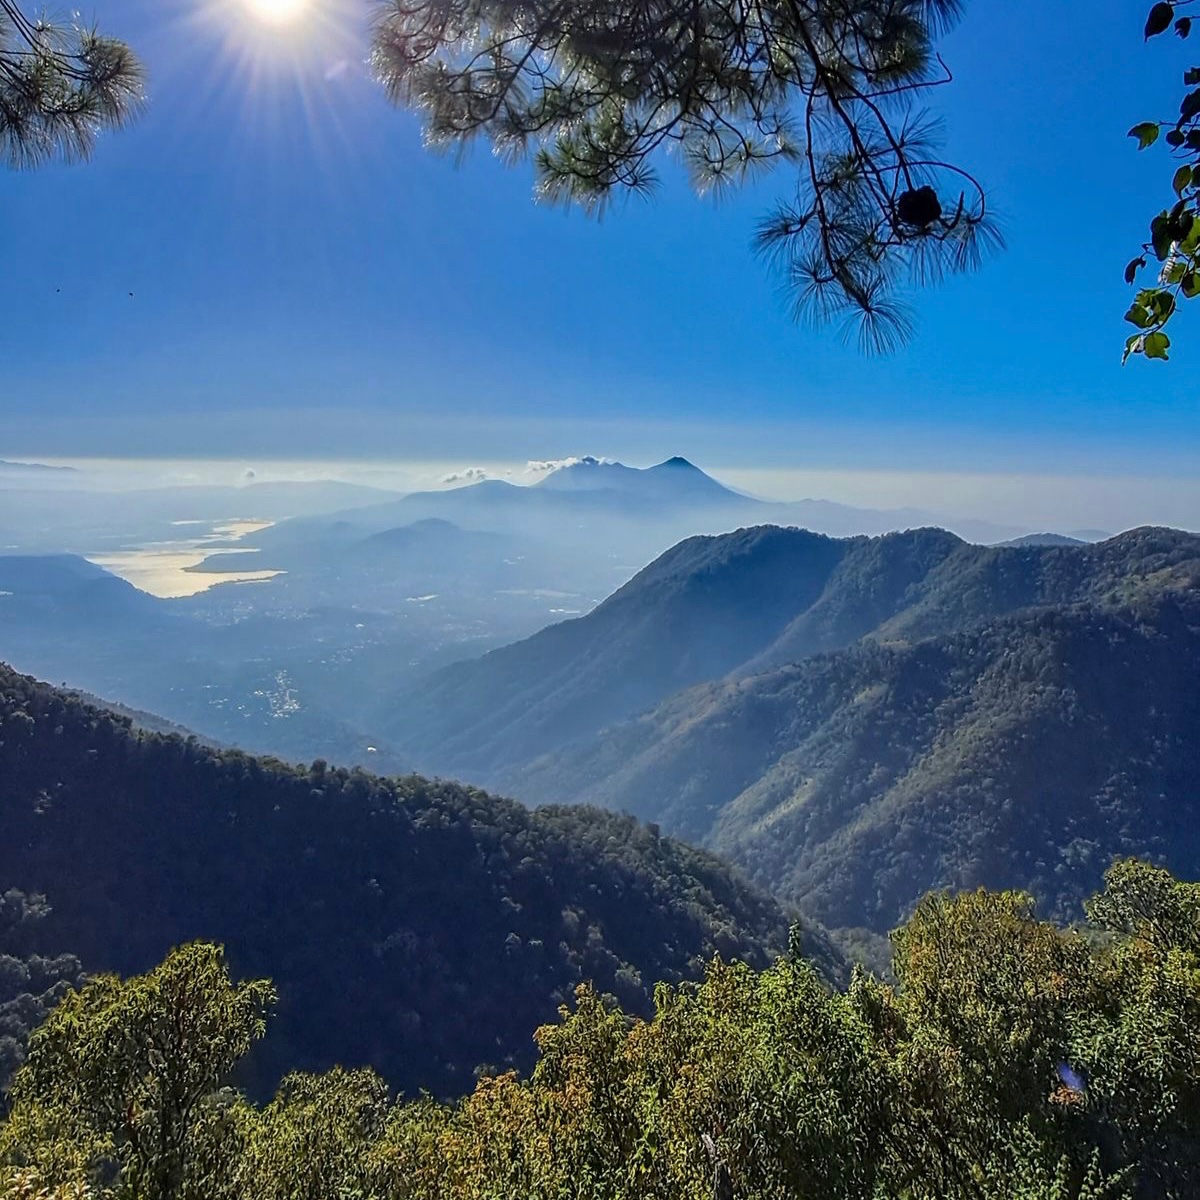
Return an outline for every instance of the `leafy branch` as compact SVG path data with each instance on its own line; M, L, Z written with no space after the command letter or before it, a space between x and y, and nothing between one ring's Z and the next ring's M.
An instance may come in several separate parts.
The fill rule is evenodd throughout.
M1125 282L1132 285L1153 257L1157 273L1154 284L1140 288L1124 318L1138 330L1127 339L1122 362L1137 354L1152 359L1167 360L1171 343L1166 328L1183 301L1194 299L1200 292L1198 273L1200 253L1200 67L1191 67L1183 73L1184 94L1177 117L1159 121L1143 121L1128 131L1143 151L1162 139L1177 165L1171 178L1175 201L1151 220L1148 239L1142 246L1141 253L1126 265ZM1164 0L1151 8L1144 28L1147 41L1172 29L1182 40L1190 37L1193 19L1186 11L1196 0Z

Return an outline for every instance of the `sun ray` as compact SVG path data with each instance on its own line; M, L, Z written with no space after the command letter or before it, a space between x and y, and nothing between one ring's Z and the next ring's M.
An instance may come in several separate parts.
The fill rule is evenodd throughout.
M252 15L258 19L269 24L284 25L303 18L309 6L309 0L245 0L247 7Z

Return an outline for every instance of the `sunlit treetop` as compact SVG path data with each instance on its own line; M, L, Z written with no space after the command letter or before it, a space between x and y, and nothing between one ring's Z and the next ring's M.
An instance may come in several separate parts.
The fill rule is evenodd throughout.
M453 147L482 136L509 160L533 157L539 197L599 211L617 194L652 190L660 151L675 151L700 193L739 184L761 169L784 165L795 175L795 190L762 222L758 245L780 268L798 318L822 320L847 318L870 348L890 349L908 333L911 319L897 288L975 266L983 249L999 242L983 189L971 174L939 157L934 127L915 106L923 93L951 80L933 42L958 17L959 0L510 0L385 0L375 32L373 67L394 101L423 111L430 144Z
M75 160L89 156L101 131L125 124L138 108L143 97L143 77L139 62L126 44L78 23L62 23L26 16L13 0L0 0L0 158L13 168L30 167L55 159Z

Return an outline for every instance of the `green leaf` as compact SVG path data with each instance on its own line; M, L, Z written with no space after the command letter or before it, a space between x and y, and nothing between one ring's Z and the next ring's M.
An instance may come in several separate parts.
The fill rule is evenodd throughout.
M1167 257L1174 241L1172 222L1167 213L1163 212L1151 221L1151 241L1155 255L1161 261Z
M1177 195L1182 196L1183 191L1191 184L1193 177L1193 171L1191 166L1186 164L1179 167L1174 176L1172 185Z
M1152 310L1157 323L1165 323L1175 311L1176 302L1172 293L1164 289L1157 292L1153 301Z
M1139 328L1144 329L1148 327L1152 322L1150 315L1147 309L1138 303L1134 303L1127 312L1124 317L1125 321L1133 324Z
M1183 17L1175 21L1175 32L1181 38L1186 38L1190 35L1192 23L1191 17Z
M1178 129L1170 129L1166 135L1165 139L1169 147L1176 148L1182 145L1186 139L1182 131Z
M1129 337L1126 342L1124 352L1122 356L1122 365L1126 362L1131 354L1135 354L1141 352L1144 339L1144 335L1136 334Z
M1155 4L1149 12L1145 26L1144 33L1146 39L1159 35L1169 28L1174 17L1174 9L1172 3L1160 2Z
M1130 285L1134 282L1137 272L1146 266L1146 261L1144 255L1130 261L1125 270L1125 282Z
M1170 339L1165 333L1159 331L1146 335L1142 351L1147 358L1167 360L1169 356Z
M1185 72L1183 79L1184 86L1192 86L1200 84L1200 67L1193 67Z
M1194 271L1187 271L1182 277L1180 281L1180 285L1182 293L1187 299L1195 298L1200 292L1200 281Z
M1181 122L1189 120L1200 112L1200 89L1199 87L1186 95L1180 106Z
M1160 129L1159 124L1152 122L1142 122L1129 130L1128 136L1137 138L1139 142L1139 150L1144 150L1154 143L1159 137Z

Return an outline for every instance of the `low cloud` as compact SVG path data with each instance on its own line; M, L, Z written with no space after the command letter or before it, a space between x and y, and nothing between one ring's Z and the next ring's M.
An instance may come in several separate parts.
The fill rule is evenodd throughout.
M587 455L582 457L573 456L556 460L532 460L526 463L525 474L533 476L548 474L558 469L586 464L591 465L609 464L612 460Z
M473 483L480 482L489 478L488 472L480 467L471 467L441 476L440 483L448 485L462 483Z

